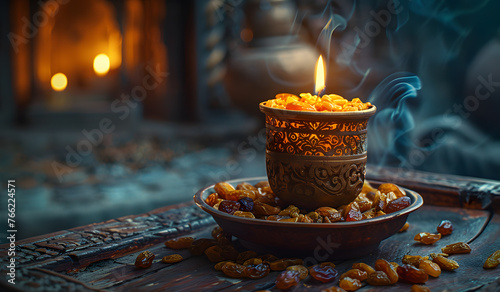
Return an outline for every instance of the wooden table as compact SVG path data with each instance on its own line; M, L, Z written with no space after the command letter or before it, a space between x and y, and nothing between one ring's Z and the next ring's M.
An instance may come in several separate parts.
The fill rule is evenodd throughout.
M5 275L0 278L0 289L19 291L87 291L91 290L126 291L140 290L153 291L208 291L231 290L251 291L268 289L276 292L274 282L279 272L273 272L261 280L233 279L213 269L213 264L204 256L191 256L187 250L175 251L166 248L163 243L169 239L185 236L209 239L211 230L216 226L212 218L190 202L160 208L145 214L129 216L31 238L17 242L16 251L16 285L7 284ZM454 176L384 168L369 168L369 179L394 182L419 192L424 197L425 205L409 216L410 229L406 232L397 234L383 241L378 251L360 259L338 262L336 268L341 274L349 269L353 262L363 262L373 265L376 259L383 258L400 263L404 254L427 255L432 252L440 252L440 246L461 241L469 243L473 253L451 256L460 264L460 268L451 272L444 270L439 278L430 278L426 284L433 291L500 291L500 267L488 270L482 268L485 258L500 248L500 182ZM412 236L421 231L435 232L435 227L444 219L451 220L456 228L453 234L442 239L436 244L428 246L416 243ZM149 269L135 269L134 264L136 256L146 249L157 255L153 264ZM410 291L411 284L399 282L392 286L376 287L367 285L357 291ZM291 291L318 291L338 283L319 284L311 279L307 279ZM165 264L161 262L162 256L179 252L186 260L176 264ZM4 269L8 263L7 245L2 245L1 264L3 276L8 272Z

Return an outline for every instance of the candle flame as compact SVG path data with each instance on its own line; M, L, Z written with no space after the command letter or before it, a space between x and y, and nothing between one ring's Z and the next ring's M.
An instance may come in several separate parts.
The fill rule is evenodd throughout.
M98 76L103 76L107 74L110 69L110 61L109 57L105 54L98 54L94 59L93 65L94 69L94 70Z
M66 88L68 83L67 78L64 73L58 73L54 75L53 75L51 79L51 87L56 91L62 91Z
M323 59L321 55L320 55L316 64L315 77L315 94L320 95L324 91L325 87L325 67Z

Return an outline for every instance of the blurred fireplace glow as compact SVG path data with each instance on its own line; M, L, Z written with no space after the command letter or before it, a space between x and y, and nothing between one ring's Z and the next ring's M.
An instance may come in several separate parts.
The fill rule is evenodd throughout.
M105 54L98 54L94 59L93 63L93 67L95 72L98 76L102 76L106 75L109 71L110 67L110 58Z
M58 73L54 75L53 75L51 79L51 86L53 90L58 91L62 91L65 89L66 89L68 82L67 77L62 73Z

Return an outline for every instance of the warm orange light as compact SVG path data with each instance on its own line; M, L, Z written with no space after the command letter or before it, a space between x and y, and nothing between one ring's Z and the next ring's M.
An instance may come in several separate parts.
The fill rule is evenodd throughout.
M322 92L325 88L325 68L323 59L321 55L320 55L318 60L316 64L315 77L315 94L321 94Z
M110 61L109 57L105 54L99 54L94 58L93 67L97 75L102 76L106 75L108 72L110 68Z
M53 90L58 91L62 91L67 87L68 81L66 76L62 73L58 73L54 75L53 75L51 79L51 86Z

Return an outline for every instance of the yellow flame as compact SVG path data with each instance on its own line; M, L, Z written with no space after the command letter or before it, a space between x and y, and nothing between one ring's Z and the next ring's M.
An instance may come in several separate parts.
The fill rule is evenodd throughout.
M62 73L58 73L54 75L53 75L51 79L51 87L56 91L62 91L67 87L68 81L66 76Z
M316 64L315 77L315 92L316 94L320 94L325 88L325 68L323 59L321 55L320 55Z
M110 68L110 61L109 57L105 54L98 54L94 59L93 65L94 71L95 71L97 75L102 76L106 75L108 72Z

